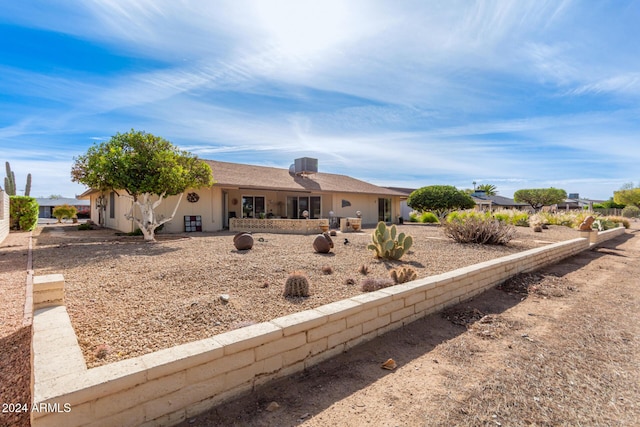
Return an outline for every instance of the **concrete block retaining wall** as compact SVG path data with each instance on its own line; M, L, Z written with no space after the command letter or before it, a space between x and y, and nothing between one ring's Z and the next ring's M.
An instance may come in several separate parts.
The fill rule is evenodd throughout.
M9 233L10 227L10 208L9 210L10 203L10 199L6 192L0 190L0 243L2 243Z
M626 232L623 226L616 228L600 232L592 232L591 238L589 243L597 245L601 243L614 237L620 236Z
M224 401L250 391L269 381L295 373L417 319L472 297L518 273L535 270L573 255L590 247L588 239L579 238L553 244L358 296L179 346L96 368L87 369L64 306L47 307L35 311L33 325L32 356L32 401L46 410L31 413L32 427L57 426L101 426L108 425L131 426L143 425L148 426L171 425L202 412Z

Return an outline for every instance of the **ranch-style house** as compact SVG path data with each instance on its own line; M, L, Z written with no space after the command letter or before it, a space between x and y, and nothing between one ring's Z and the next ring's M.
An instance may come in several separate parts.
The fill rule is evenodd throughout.
M165 224L163 232L174 233L194 231L255 230L282 232L318 232L317 226L300 228L300 224L328 224L334 227L349 225L349 219L354 219L363 226L374 225L379 221L398 223L400 216L400 202L408 197L405 193L378 186L344 175L318 172L318 160L306 157L296 159L289 169L205 160L211 167L216 183L210 188L190 189L186 191L173 220ZM91 201L91 220L98 224L124 232L134 231L136 225L124 216L130 211L133 201L125 191L105 192L89 189L79 197ZM166 218L171 215L179 196L170 196L165 199L155 212Z

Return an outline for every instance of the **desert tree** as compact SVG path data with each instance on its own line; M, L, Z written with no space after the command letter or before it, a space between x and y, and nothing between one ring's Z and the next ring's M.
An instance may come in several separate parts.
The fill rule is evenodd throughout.
M436 213L441 220L450 212L459 209L468 209L474 207L475 203L469 195L453 186L447 185L433 185L420 188L412 192L407 199L407 205L415 210L423 212L430 211Z
M614 199L615 203L621 204L629 206L629 205L633 206L640 207L640 187L635 188L626 186L622 189L614 192Z
M519 190L514 193L514 200L519 203L527 203L536 211L545 206L547 206L562 203L567 198L567 194L565 190L551 187L552 188L528 189L523 189Z
M147 241L155 241L155 229L173 219L186 189L193 188L210 187L214 183L211 169L208 164L189 152L180 150L165 139L143 131L132 130L125 134L118 133L108 141L91 146L86 153L74 159L71 174L72 180L102 192L107 191L124 191L134 200L130 210L125 216L128 220L132 220L137 224ZM156 214L156 209L167 196L179 195L171 217L164 218ZM137 205L139 214L134 211Z

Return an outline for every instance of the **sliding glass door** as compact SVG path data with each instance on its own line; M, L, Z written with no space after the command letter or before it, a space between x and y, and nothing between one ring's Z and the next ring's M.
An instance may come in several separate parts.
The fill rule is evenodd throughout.
M391 223L391 199L387 198L378 198L378 221L382 221L386 223Z
M265 196L242 196L242 218L257 218L264 217L265 213Z
M304 219L303 212L308 211L308 218L311 219L320 218L321 214L321 196L289 196L287 199L287 217L295 219Z

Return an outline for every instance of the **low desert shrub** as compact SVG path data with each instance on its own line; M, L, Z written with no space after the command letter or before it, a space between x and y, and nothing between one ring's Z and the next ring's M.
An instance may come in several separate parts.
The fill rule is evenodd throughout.
M640 217L640 208L637 207L632 205L630 205L621 210L622 216L626 218L636 218Z
M472 210L468 210L464 211L456 211L452 212L446 216L446 222L459 221L463 221L470 218L482 219L483 220L490 217L492 213L487 212Z
M605 219L617 225L620 224L626 229L630 228L630 223L629 219L621 216L609 216L605 218Z
M66 204L62 204L64 205L57 206L53 209L52 213L55 218L60 222L64 219L71 219L77 216L77 209L73 206Z
M445 235L459 243L475 243L482 244L503 245L507 243L514 237L516 232L514 227L503 222L490 218L483 218L471 216L463 219L456 219L446 222L443 227Z
M370 277L372 278L365 278L361 283L362 290L365 292L371 292L391 286L392 286L396 283L390 278L376 278Z
M418 223L439 223L439 219L434 213L430 212L425 212L421 213L416 211L412 211L409 215L409 222Z
M322 267L322 273L326 275L329 275L333 273L333 269L330 265L326 265Z
M424 212L420 217L420 222L423 223L439 223L438 217L433 213L431 212Z
M594 221L592 228L601 231L605 231L610 229L617 228L618 224L615 223L603 217L601 217Z
M529 227L529 214L526 212L517 210L509 209L501 209L493 212L493 217L498 220L502 222L516 226Z
M90 230L92 229L92 225L89 223L83 223L78 225L77 229L82 231L83 230Z

